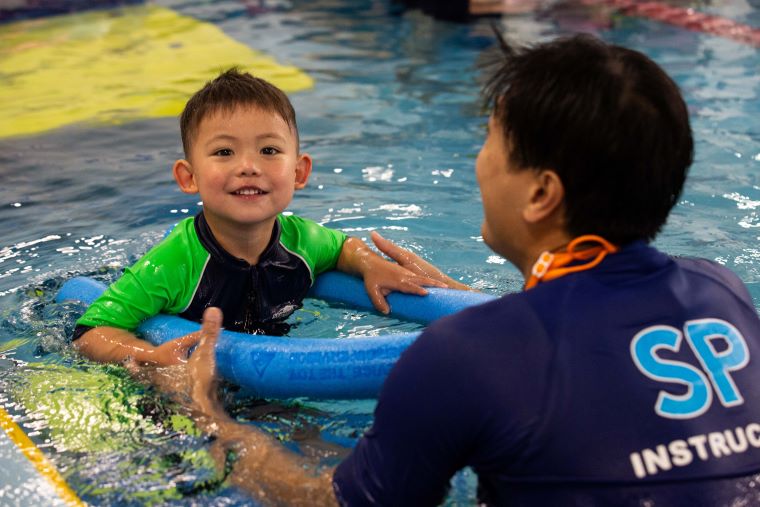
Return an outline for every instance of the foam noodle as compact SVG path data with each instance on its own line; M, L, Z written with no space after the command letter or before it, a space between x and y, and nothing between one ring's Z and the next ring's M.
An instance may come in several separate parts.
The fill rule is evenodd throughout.
M246 334L224 330L216 348L218 370L223 377L264 397L271 398L356 399L376 397L385 378L400 355L417 337L418 333L393 334L343 338L296 338ZM387 299L393 310L393 317L427 323L470 306L493 300L493 296L481 293L448 289L429 288L429 295L423 297L398 293L391 293ZM320 276L312 289L310 297L348 304L360 309L371 310L372 306L361 280L338 272L329 272ZM145 321L138 329L138 333L155 345L198 330L200 324L175 316L159 315ZM88 278L78 277L67 281L58 292L56 302L75 300L89 304L107 288L103 284Z

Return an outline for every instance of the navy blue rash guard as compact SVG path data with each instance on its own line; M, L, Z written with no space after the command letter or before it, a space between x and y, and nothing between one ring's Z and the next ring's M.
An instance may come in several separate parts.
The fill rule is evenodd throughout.
M531 506L597 505L636 506L760 505L760 493L755 476L760 470L760 320L743 283L729 271L706 260L671 258L643 243L633 243L591 270L573 274L437 321L403 354L385 383L376 408L374 424L334 473L333 486L342 505L426 506L439 504L446 494L450 478L458 470L470 465L478 476L478 499L486 505Z

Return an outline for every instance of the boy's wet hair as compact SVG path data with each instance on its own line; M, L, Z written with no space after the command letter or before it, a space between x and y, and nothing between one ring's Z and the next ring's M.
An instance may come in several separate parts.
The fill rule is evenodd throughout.
M484 87L484 97L507 138L512 164L522 169L552 169L560 176L565 189L566 230L572 235L597 234L614 243L623 244L637 239L652 240L663 226L671 209L678 201L693 155L693 143L687 108L677 86L658 65L640 52L605 43L587 35L577 35L523 49L513 49L501 39L502 52Z
M209 115L219 112L231 112L235 107L246 106L253 107L277 114L284 120L295 135L298 147L298 132L295 111L290 101L284 92L269 82L240 71L236 67L223 72L215 79L207 83L189 99L180 117L180 128L184 152L186 157L190 154L191 145L201 121Z

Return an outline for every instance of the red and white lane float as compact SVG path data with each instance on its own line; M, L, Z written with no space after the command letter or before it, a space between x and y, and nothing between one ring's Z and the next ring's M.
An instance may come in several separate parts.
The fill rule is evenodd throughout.
M760 47L760 28L756 28L721 16L704 13L691 8L673 6L660 2L655 2L628 0L580 0L583 5L601 5L613 7L626 16L641 17L677 26L686 29L710 34L733 40L756 47Z

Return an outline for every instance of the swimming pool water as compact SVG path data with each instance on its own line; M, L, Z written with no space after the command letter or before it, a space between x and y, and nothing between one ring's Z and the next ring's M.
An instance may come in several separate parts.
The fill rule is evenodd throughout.
M109 281L159 239L169 225L198 211L197 198L178 192L169 170L182 151L176 119L166 118L111 125L74 125L32 136L0 139L0 352L15 362L0 365L1 402L43 449L82 498L95 504L246 505L246 496L219 485L206 455L208 442L169 423L173 408L127 378L117 368L96 366L76 358L66 340L76 307L51 304L52 295L63 280L81 273ZM232 38L306 72L315 80L315 88L291 94L297 111L303 149L316 159L309 187L297 194L290 210L363 238L373 229L423 255L455 277L494 295L521 289L517 271L485 247L480 237L481 208L472 167L484 133L485 118L479 103L476 63L482 50L493 44L489 19L461 25L437 21L414 11L404 12L383 0L204 1L168 0L155 3L218 26ZM497 20L507 36L527 43L581 30L648 53L681 85L690 109L696 142L696 158L683 196L656 244L672 254L704 256L729 266L747 283L756 305L760 303L760 214L760 50L734 42L653 22L547 1L541 11ZM291 444L333 463L370 423L373 402L268 404L241 397L229 406L243 420L253 420ZM408 328L409 324L312 303L298 314L299 332L350 335ZM693 3L702 10L760 27L760 6L739 0ZM85 426L93 422L106 431L91 437L104 445L88 453L71 443L59 428ZM50 409L25 407L24 400L59 400L76 392L91 393L89 408L50 418L66 410L65 402ZM475 497L472 477L458 478L449 505L470 505ZM121 418L135 421L128 431L113 422ZM11 78L0 74L0 86Z

